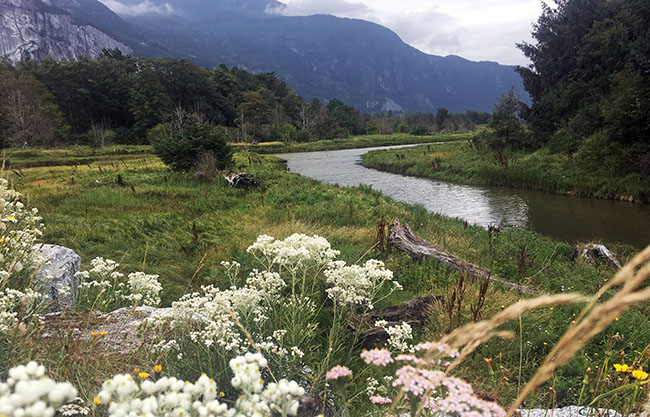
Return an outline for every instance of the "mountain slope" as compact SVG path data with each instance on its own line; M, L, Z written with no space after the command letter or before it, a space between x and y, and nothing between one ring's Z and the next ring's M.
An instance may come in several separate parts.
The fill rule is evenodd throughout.
M240 67L255 72L276 72L306 99L318 98L326 100L338 98L363 110L429 112L445 106L452 112L462 112L466 110L491 111L496 99L513 85L524 96L521 79L513 68L492 62L472 62L456 56L441 57L426 54L406 44L393 32L382 26L362 20L341 18L325 15L290 17L268 14L269 10L282 10L283 4L273 0L154 0L149 3L166 13L120 17L96 0L0 0L0 55L7 55L14 60L52 55L58 58L97 54L104 48L119 48L125 53L143 56L171 56L189 58L208 68L223 64ZM121 0L126 7L141 4L141 0Z
M255 19L232 13L223 12L208 18L191 20L177 16L127 18L132 24L158 32L157 41L168 45L172 43L202 65L211 66L221 63L240 66L253 71L273 71L281 76L305 98L339 98L364 110L423 111L434 111L439 107L447 107L450 111L463 112L468 109L490 112L497 98L512 86L523 92L520 76L514 72L514 68L491 62L472 62L456 56L440 57L426 54L406 44L393 32L382 26L362 20L341 18L325 15Z

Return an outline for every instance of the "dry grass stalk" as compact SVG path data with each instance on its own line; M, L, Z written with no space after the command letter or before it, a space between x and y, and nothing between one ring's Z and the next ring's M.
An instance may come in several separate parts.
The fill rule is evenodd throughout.
M460 350L460 354L452 364L448 367L447 373L455 368L469 355L479 346L494 337L509 337L512 335L508 332L500 332L496 330L506 322L517 318L529 311L550 305L565 304L569 304L586 301L587 298L578 294L562 294L558 295L549 295L527 300L520 301L508 307L488 320L467 325L454 331L439 341L445 343Z
M506 308L489 320L470 324L455 330L439 341L460 350L459 355L447 369L447 373L453 370L479 346L494 337L512 337L512 333L496 330L503 324L518 317L531 310L551 305L587 302L586 306L567 332L562 336L533 377L524 388L518 397L511 405L506 416L511 417L527 396L550 378L556 369L570 362L578 351L582 349L592 338L603 331L618 317L633 306L641 302L650 300L650 287L641 287L650 275L650 247L648 247L627 264L605 285L592 298L577 294L548 295L520 301ZM599 304L599 301L608 290L621 285L623 287L609 299ZM390 409L394 410L406 398L401 390ZM439 353L435 349L426 354L424 359L433 360ZM420 406L416 414L421 414L424 409L424 401ZM650 411L650 399L643 409Z

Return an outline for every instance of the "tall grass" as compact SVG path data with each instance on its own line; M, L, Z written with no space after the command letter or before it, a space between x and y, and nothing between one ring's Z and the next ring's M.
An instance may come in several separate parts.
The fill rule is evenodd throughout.
M498 163L490 153L477 150L467 142L443 144L428 147L424 145L399 151L400 158L392 151L378 150L367 153L362 159L364 166L395 173L471 184L501 186L545 191L551 193L603 198L632 200L646 203L650 202L650 186L646 178L637 175L617 176L608 171L606 167L595 171L582 168L578 162L563 154L553 154L546 150L540 150L530 154L514 153L509 157L508 167Z

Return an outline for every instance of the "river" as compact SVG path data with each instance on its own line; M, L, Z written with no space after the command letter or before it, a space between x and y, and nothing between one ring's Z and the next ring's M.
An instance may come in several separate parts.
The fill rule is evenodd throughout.
M275 155L287 161L288 167L292 172L316 179L322 182L342 186L354 186L365 184L399 201L422 205L429 211L452 217L457 217L482 226L498 225L503 219L512 225L525 227L560 240L571 242L600 241L606 243L624 243L640 249L650 244L650 206L625 202L556 195L535 191L508 188L465 185L393 174L366 168L361 165L361 156L370 150L399 148L399 146L316 152L295 153Z

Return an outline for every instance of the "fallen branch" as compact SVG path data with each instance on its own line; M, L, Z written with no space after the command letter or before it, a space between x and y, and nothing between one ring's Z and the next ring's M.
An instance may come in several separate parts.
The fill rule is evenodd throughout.
M406 253L414 259L418 261L425 260L433 260L445 266L449 271L463 273L472 278L482 279L489 278L491 281L523 293L533 293L537 292L525 286L513 283L497 276L492 275L491 272L476 265L467 262L442 251L429 242L416 235L406 223L403 226L398 219L394 219L389 228L388 243L397 249Z

